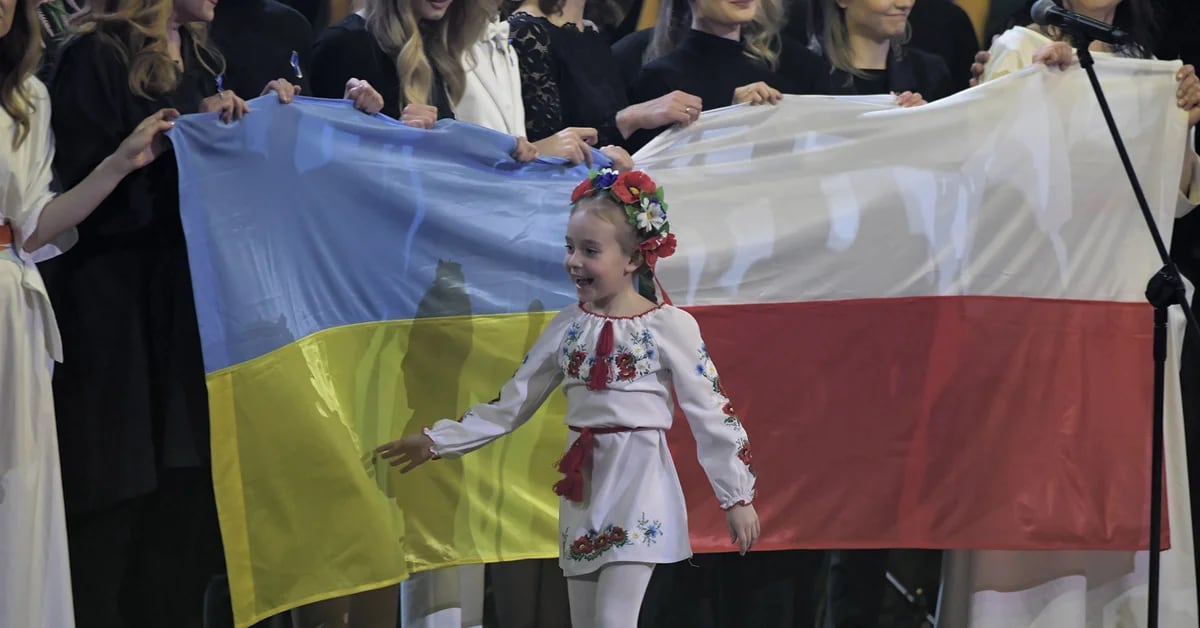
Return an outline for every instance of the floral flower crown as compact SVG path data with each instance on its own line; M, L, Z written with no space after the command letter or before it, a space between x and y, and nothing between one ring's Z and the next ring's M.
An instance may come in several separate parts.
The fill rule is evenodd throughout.
M611 167L589 172L589 177L575 188L570 200L574 204L584 198L601 192L606 193L624 209L627 221L637 232L639 239L639 249L652 272L658 259L670 257L676 251L676 239L670 228L663 191L646 173L639 171L619 173Z

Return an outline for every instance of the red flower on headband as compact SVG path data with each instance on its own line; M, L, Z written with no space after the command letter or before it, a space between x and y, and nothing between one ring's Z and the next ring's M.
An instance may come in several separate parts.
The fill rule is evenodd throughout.
M580 183L574 190L571 196L571 202L573 203L577 202L593 190L591 178Z
M630 171L620 174L617 178L612 187L613 192L624 204L635 205L640 203L641 194L653 194L657 189L655 182L642 171Z
M653 269L658 259L669 257L674 254L676 250L677 242L674 234L668 234L665 236L660 236L643 241L639 246L639 248L648 266Z

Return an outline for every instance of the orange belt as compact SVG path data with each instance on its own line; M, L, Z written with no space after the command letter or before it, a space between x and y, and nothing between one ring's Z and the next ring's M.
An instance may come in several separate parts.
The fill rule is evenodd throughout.
M558 463L558 470L564 474L564 478L554 485L555 493L571 501L582 502L584 485L583 468L592 460L595 443L593 435L641 431L660 428L611 427L589 428L581 428L572 426L568 428L580 434Z

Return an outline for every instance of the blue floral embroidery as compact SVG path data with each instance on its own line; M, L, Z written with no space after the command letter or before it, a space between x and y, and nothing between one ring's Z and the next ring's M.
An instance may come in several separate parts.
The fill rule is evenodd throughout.
M638 530L636 537L640 537L641 542L646 545L652 545L656 543L659 537L663 534L661 521L657 520L649 521L643 512L637 524Z

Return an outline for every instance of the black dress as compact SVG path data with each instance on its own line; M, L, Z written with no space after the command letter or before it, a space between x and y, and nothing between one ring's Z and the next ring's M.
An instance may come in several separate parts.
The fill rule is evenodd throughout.
M729 39L690 29L676 49L644 66L630 91L630 99L636 102L644 102L678 90L700 97L704 111L733 105L734 89L756 82L764 82L785 94L821 94L829 92L829 72L823 59L802 46L785 44L779 56L777 70L772 70L766 63L746 55L743 42ZM639 131L627 142L631 149L638 149L667 127Z
M867 70L864 77L858 77L840 70L833 70L831 76L832 95L865 95L893 93L898 94L908 91L919 93L929 103L957 92L945 62L934 54L908 47L899 56L894 52L889 55L886 70Z
M311 64L313 95L324 98L341 98L344 94L346 82L351 78L366 80L383 96L384 105L380 113L399 120L403 106L402 91L395 59L382 49L367 29L365 19L357 14L351 14L337 24L331 26L321 33L313 47ZM440 74L434 66L429 104L436 106L439 119L453 119L454 115L450 99Z
M303 95L312 95L309 77L310 53L312 46L312 30L307 20L299 12L275 0L242 0L234 2L224 2L218 5L210 30L210 35L225 58L226 64L222 85L247 100L257 97L269 82L281 78L301 86ZM293 66L293 54L296 62Z
M192 625L199 619L205 585L222 564L210 472L207 394L186 251L180 219L176 163L169 151L148 167L130 174L78 228L80 238L76 247L40 266L63 338L64 363L55 369L53 383L76 615L79 626L112 625ZM118 147L141 120L161 108L172 107L184 114L197 112L202 98L215 93L215 78L195 55L190 37L183 33L181 47L185 69L174 92L150 100L131 93L128 65L108 35L88 34L65 44L50 85L53 130L59 147L53 165L64 190L77 184Z
M595 27L588 26L581 30L572 24L556 26L543 17L518 12L509 17L511 42L518 55L521 74L521 85L526 117L526 135L530 141L538 141L566 127L592 127L599 132L598 146L625 144L616 124L616 114L628 104L625 87L612 56L609 43Z

